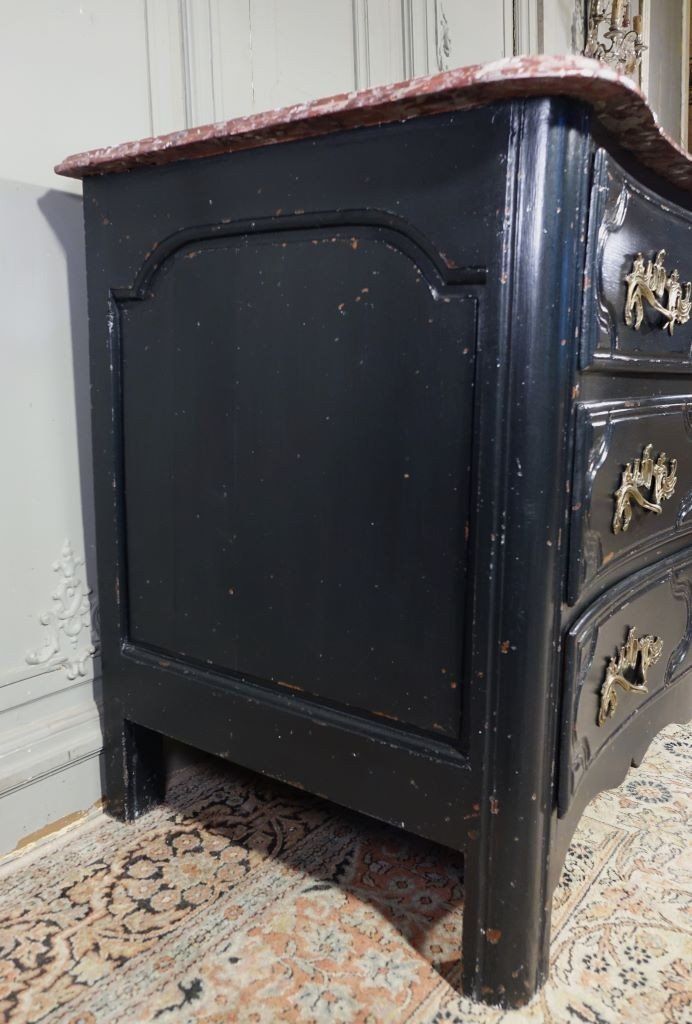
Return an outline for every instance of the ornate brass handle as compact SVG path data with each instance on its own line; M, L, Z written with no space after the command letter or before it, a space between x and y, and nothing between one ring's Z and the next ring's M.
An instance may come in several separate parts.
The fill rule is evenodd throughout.
M620 486L614 494L615 506L612 528L615 534L628 531L632 516L631 502L635 501L640 507L658 514L662 513L662 501L672 497L677 481L677 459L668 459L665 452L660 453L655 462L652 457L653 444L648 444L643 450L642 457L626 464L622 472ZM639 488L650 489L648 499L643 495Z
M692 308L692 283L687 281L683 287L677 268L668 274L664 264L666 252L663 248L657 254L654 260L649 259L646 265L642 253L637 253L631 271L625 278L627 285L627 295L625 307L625 323L638 331L644 317L644 301L648 302L665 320L663 327L672 335L676 324L684 324L689 321ZM665 306L662 301L667 290L667 300Z
M620 687L626 692L647 693L647 672L650 665L658 661L662 653L663 641L659 638L649 635L638 638L635 628L630 628L626 641L619 649L616 657L610 659L600 694L600 703L597 722L599 727L603 726L608 718L614 715L618 702L616 687ZM625 672L629 672L630 678L626 677Z

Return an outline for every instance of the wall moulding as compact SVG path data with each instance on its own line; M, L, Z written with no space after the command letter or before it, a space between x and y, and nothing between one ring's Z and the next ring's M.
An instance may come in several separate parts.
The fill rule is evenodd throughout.
M515 55L524 54L535 54L543 52L544 46L544 23L543 0L512 0L513 42L513 51ZM511 50L505 56L511 55Z
M278 0L144 0L151 133L157 135L296 102L295 80L285 93L269 88L273 98L268 104L268 62L262 57L283 39ZM310 79L313 96L369 87L446 70L462 64L541 51L543 0L488 0L488 11L466 15L462 5L449 0L329 0L334 11L351 24L336 49L340 52L352 51L352 64L340 85L320 84L320 76ZM308 31L292 42L295 61L309 61L311 50L317 45L318 27L314 37ZM308 0L294 0L294 9L307 27L313 23Z

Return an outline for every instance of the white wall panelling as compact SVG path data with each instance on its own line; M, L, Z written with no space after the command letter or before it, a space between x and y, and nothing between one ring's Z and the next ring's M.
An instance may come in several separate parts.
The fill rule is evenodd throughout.
M353 88L358 90L369 87L372 80L370 50L369 0L352 0L352 24L354 59L354 69Z
M684 138L682 126L683 117L686 112L686 80L688 73L686 65L687 43L686 31L689 14L689 0L641 0L641 8L644 18L644 40L647 47L643 54L641 79L642 87L665 130L676 139Z
M211 24L211 52L210 57L213 69L215 106L214 120L227 119L254 110L254 73L252 61L253 38L251 16L251 6L248 0L210 0Z
M169 0L145 0L145 16L150 122L150 134L163 134L188 126L188 116L186 91L187 87L183 35L183 26L180 3Z
M688 149L690 84L690 26L692 19L692 0L684 0L683 13L683 38L681 76L682 91L681 96L681 120L680 137L684 147Z
M549 0L542 5L542 37L539 42L542 52L553 54L579 52L583 49L584 43L582 38L583 32L584 0Z
M211 0L186 0L180 6L182 17L182 55L185 78L185 122L188 126L217 120L217 105L215 99L215 82L212 37Z
M503 0L485 0L481 5L465 0L456 3L451 0L438 0L439 17L445 19L449 36L449 50L448 67L456 67L493 60L512 55L512 8Z
M437 52L439 30L438 3L434 0L351 0L354 62L354 76L350 88L359 89L429 73L438 69Z
M353 21L351 0L294 0L290 3L280 0L249 0L254 110L269 109L287 104L300 103L319 96L353 89ZM389 10L390 0L382 0L377 6Z
M401 0L403 63L403 77L409 78L420 76L436 70L436 63L431 58L431 53L434 57L435 27L433 18L435 6L426 0Z
M544 0L513 0L514 40L514 53L519 54L535 54L543 51ZM548 0L548 6L558 1L556 0ZM562 52L570 52L567 46Z
M358 87L383 83L513 55L515 0L486 0L481 7L472 0L354 0L357 51L370 54L370 74L357 76Z
M318 96L392 82L457 66L508 56L514 52L515 40L527 52L537 52L539 0L486 0L481 10L473 0L289 0L145 0L151 117L155 134L312 99Z

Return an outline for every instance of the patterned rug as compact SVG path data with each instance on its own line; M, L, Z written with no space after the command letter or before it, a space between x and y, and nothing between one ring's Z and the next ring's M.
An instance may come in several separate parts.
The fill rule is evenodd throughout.
M554 903L551 980L527 1009L507 1012L474 1004L457 994L463 890L460 856L217 761L178 775L165 804L130 826L99 816L10 861L0 871L0 1019L6 1022L208 1024L275 1024L279 1022L449 1024L494 1024L498 1022L683 1024L692 1020L689 966L691 961L690 782L692 762L692 731L671 726L657 738L640 770L631 772L622 786L591 803L574 840Z

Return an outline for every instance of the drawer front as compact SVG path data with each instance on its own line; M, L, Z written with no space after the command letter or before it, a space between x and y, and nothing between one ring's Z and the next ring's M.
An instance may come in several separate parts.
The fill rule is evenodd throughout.
M688 548L683 556L673 556L654 567L628 577L592 605L567 634L559 789L559 810L564 815L590 771L596 771L598 758L617 740L622 748L623 774L635 754L634 746L628 747L628 733L634 739L634 722L646 711L651 722L657 717L649 713L655 703L668 698L670 689L676 688L675 700L683 703L689 693L692 664L692 556Z
M568 601L574 604L583 588L620 563L643 559L657 547L691 529L692 522L692 404L686 397L605 403L583 403L577 406L577 425L568 588Z
M581 362L582 368L604 365L610 370L685 372L692 370L692 233L692 216L672 203L666 202L634 181L602 150L596 156L587 259Z

